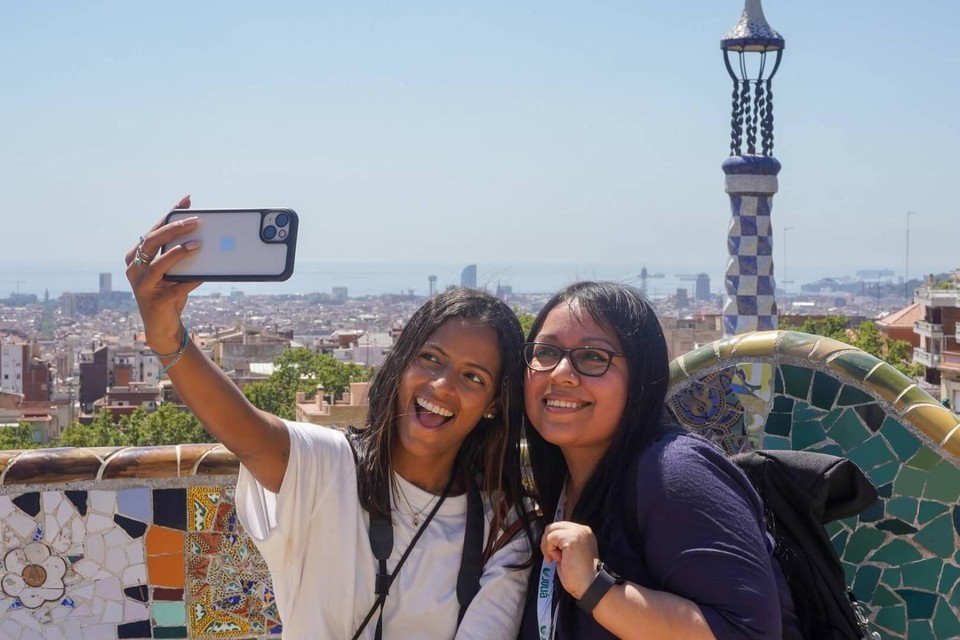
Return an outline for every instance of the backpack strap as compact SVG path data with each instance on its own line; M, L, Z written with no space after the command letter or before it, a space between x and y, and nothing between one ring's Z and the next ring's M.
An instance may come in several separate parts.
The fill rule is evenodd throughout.
M458 615L458 628L469 605L480 589L480 580L483 570L483 536L484 530L483 505L479 490L475 485L471 485L467 495L468 506L461 562L457 583L457 596L460 607Z

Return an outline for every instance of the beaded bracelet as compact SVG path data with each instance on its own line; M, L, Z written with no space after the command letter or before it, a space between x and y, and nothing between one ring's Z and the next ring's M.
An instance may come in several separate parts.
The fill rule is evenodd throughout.
M185 326L181 324L182 336L179 348L176 352L167 354L161 354L154 351L154 355L159 359L174 358L169 364L165 365L162 364L157 376L158 381L175 365L179 362L183 355L189 342L189 333Z

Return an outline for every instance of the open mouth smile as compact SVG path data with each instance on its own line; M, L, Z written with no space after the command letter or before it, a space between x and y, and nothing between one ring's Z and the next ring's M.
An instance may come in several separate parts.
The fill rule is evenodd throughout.
M415 397L416 409L417 418L422 425L431 428L439 427L447 422L455 416L454 412L450 410L435 404L421 397Z

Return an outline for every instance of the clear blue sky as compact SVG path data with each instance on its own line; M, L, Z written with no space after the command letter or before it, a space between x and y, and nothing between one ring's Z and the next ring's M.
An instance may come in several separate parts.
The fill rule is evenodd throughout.
M720 167L729 150L729 86L718 41L738 21L741 0L575 2L409 2L5 2L0 23L0 170L3 198L2 261L36 260L46 255L73 262L117 258L182 194L192 193L196 207L291 205L303 217L299 257L302 261L531 262L638 263L655 269L687 264L724 266L729 208ZM960 267L960 82L960 4L956 0L804 2L764 0L765 15L787 40L785 58L775 82L776 155L784 165L774 206L775 259L780 260L782 229L789 225L790 269L814 266L904 268L906 212L911 209L911 274Z

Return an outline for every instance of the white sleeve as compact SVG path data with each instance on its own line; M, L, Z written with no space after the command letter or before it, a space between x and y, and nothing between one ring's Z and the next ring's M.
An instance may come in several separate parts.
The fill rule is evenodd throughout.
M281 566L288 558L301 558L310 538L309 523L315 522L314 513L324 507L324 502L343 492L331 491L343 480L355 482L355 466L350 446L343 433L337 430L305 423L285 422L290 436L290 456L279 494L266 489L241 465L237 483L235 500L238 517L270 566Z
M480 589L468 608L456 634L456 640L487 640L491 638L515 638L518 633L526 597L530 567L519 569L511 568L529 562L531 555L530 543L525 533L521 529L511 541L493 555L486 563L480 581Z

